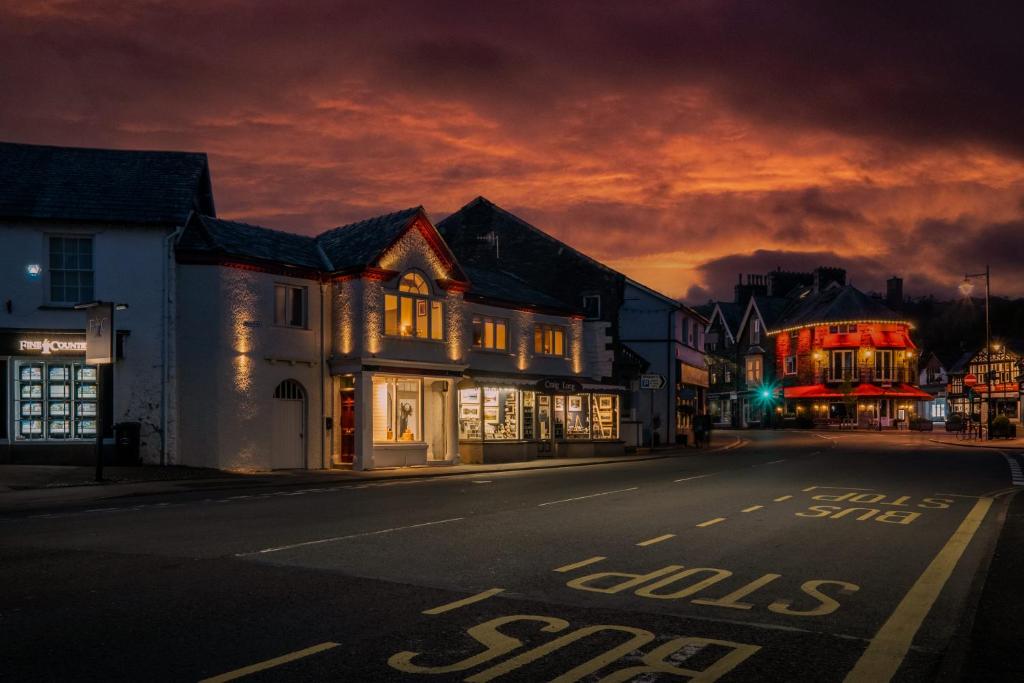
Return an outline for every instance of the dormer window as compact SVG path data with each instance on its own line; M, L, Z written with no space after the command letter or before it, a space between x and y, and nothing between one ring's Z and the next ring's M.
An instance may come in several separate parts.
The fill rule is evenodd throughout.
M425 339L442 340L444 327L443 302L432 298L429 284L423 276L416 272L411 271L402 276L398 289L399 294L384 294L385 334L390 336L411 337Z

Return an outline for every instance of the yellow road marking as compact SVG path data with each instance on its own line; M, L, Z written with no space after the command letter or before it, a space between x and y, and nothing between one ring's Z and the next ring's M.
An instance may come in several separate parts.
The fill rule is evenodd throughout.
M741 512L748 513L746 512L751 512L756 510L761 509L765 506L762 505L754 505L749 507L742 510Z
M642 547L651 545L665 541L675 537L675 534L666 534L661 536L660 536L637 543L636 545Z
M807 492L817 489L815 488L819 488L816 486L812 486L802 489L803 492Z
M422 614L427 615L434 615L446 612L487 599L504 591L504 588L494 588L463 599L437 607L423 611Z
M707 527L712 525L726 520L726 518L720 518L716 518L700 523L695 526L699 527Z
M557 572L564 573L596 563L608 559L603 556L596 556L585 560L557 568L553 571Z
M699 475L681 478L673 481L673 483L677 483L694 480L710 476L713 474L702 474L704 475Z
M325 642L320 644L271 659L260 662L228 672L209 678L203 679L199 683L223 683L300 659L314 654L338 647L340 643L330 642Z
M886 683L896 673L911 645L915 635L992 505L994 499L984 498L978 501L940 551L917 580L872 640L868 647L845 679L845 683Z
M792 498L794 497L791 495L786 495L774 499L774 502L782 502Z

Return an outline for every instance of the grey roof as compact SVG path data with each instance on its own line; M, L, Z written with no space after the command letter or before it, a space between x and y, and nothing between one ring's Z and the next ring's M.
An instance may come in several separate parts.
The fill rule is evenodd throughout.
M801 299L791 299L788 308L782 312L776 322L765 321L773 329L821 323L863 320L879 320L904 321L904 317L887 307L881 300L870 297L851 285L830 287ZM769 315L762 309L764 315Z
M97 149L4 143L0 143L0 218L15 219L75 221L99 221L117 223L182 225L192 209L215 216L206 155L202 153Z
M948 368L947 372L950 374L957 374L966 373L971 360L973 359L977 352L970 351L962 353L958 359Z
M332 270L330 263L325 260L313 237L276 230L240 222L223 220L194 213L190 218L177 243L177 249L188 252L237 257L321 271Z
M718 302L717 304L730 333L734 336L738 333L738 327L742 319L744 313L744 309L741 305L734 302Z
M792 300L784 297L764 296L757 295L753 297L758 310L767 329L775 329L787 308L792 305Z
M462 266L471 283L470 289L466 294L467 298L478 300L482 303L509 304L521 305L528 308L548 310L554 313L570 314L579 312L568 307L560 300L532 288L522 279L510 273L493 268L483 268L468 266Z
M365 266L375 261L387 247L393 243L417 216L424 213L423 208L418 206L352 223L322 233L316 239L336 270L343 270Z

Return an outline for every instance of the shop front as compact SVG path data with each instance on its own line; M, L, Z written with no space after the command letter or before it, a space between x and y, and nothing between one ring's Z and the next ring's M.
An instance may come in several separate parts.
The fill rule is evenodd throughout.
M494 463L528 461L541 457L583 457L620 454L624 452L624 443L619 439L620 387L581 383L574 379L550 378L537 379L477 376L459 382L458 397L459 445L461 461L465 463Z
M99 367L85 364L85 334L65 331L20 330L0 332L0 383L3 387L3 399L0 403L0 462L52 464L86 463L93 457L96 437L98 396L97 385ZM110 391L105 391L103 415L110 415L112 402ZM109 420L104 420L104 433L109 432ZM113 385L105 376L105 387Z

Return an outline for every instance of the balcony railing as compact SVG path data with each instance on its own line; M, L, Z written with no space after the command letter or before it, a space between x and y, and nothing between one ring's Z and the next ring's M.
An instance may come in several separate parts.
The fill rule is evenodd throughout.
M818 382L842 382L848 380L854 383L894 384L903 383L915 383L917 378L916 372L908 366L900 366L878 369L872 366L861 366L857 367L843 366L820 367L816 375Z

